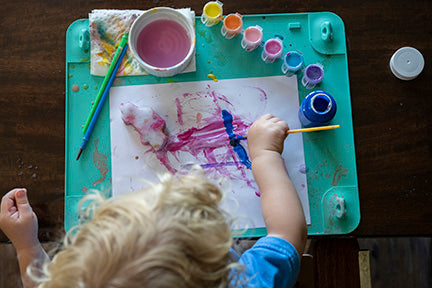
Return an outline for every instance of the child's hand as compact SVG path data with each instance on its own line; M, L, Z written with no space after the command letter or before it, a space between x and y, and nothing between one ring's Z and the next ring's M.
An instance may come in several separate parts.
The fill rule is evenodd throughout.
M249 130L247 138L248 138L248 144L250 156L251 160L252 160L261 154L269 151L272 152L282 153L284 141L287 135L286 133L289 128L287 123L274 116L270 114L265 114L253 123Z
M38 225L37 218L30 205L27 198L27 190L25 189L17 188L10 191L5 195L3 197L1 202L0 217L0 227L13 244L16 250L25 250L33 248L39 244L37 233L38 231Z

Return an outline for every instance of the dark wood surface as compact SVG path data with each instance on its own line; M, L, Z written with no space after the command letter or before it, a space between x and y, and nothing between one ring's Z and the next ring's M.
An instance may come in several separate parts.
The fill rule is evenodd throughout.
M331 11L339 15L345 23L347 41L349 69L361 212L361 224L352 234L356 236L399 235L432 235L432 118L431 114L432 108L432 1L382 1L378 0L352 1L339 0L327 1L314 1L282 0L274 1L250 0L224 2L224 14L235 12L243 14L288 13L324 11ZM67 27L76 19L87 18L91 9L145 9L157 6L165 6L177 8L190 7L200 16L205 1L139 1L123 0L65 1L43 0L34 1L6 0L0 6L0 131L1 135L0 148L0 195L15 187L28 187L31 202L39 218L40 238L44 241L54 240L63 227L64 191L65 80L65 35ZM425 59L425 69L417 79L410 81L403 81L394 77L389 68L390 57L399 47L412 46L421 51ZM0 241L7 241L6 237L0 233Z
M327 238L316 241L313 254L315 266L314 267L314 272L315 288L324 288L341 287L360 288L360 277L358 259L359 244L355 238L349 238L345 239L339 238L337 239Z

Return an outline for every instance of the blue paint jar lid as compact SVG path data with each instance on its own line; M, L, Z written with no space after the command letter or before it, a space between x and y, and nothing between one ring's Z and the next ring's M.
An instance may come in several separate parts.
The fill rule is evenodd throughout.
M307 95L302 103L301 109L305 117L309 119L312 122L319 124L324 124L329 122L334 117L336 113L337 107L336 103L333 97L328 93L324 91L317 90L312 92Z
M410 47L402 47L395 52L391 58L390 63L390 68L393 74L398 78L402 80L411 80L417 77L422 71L424 67L424 59L421 53L417 49Z

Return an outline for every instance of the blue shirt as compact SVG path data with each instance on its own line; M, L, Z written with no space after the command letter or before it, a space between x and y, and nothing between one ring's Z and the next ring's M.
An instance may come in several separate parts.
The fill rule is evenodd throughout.
M285 240L280 238L267 236L258 240L253 247L246 251L240 256L232 249L233 257L241 264L245 266L244 275L246 279L239 285L233 287L243 288L244 287L274 287L279 288L292 287L296 282L299 273L300 265L300 258L297 251L292 244ZM244 277L240 277L242 280Z

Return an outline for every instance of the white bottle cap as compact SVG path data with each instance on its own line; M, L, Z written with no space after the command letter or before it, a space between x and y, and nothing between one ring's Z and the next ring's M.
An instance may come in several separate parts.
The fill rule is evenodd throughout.
M421 53L417 49L410 47L402 47L395 52L391 58L390 63L390 68L393 74L398 78L402 80L411 80L417 77L422 71L424 67L424 59Z

